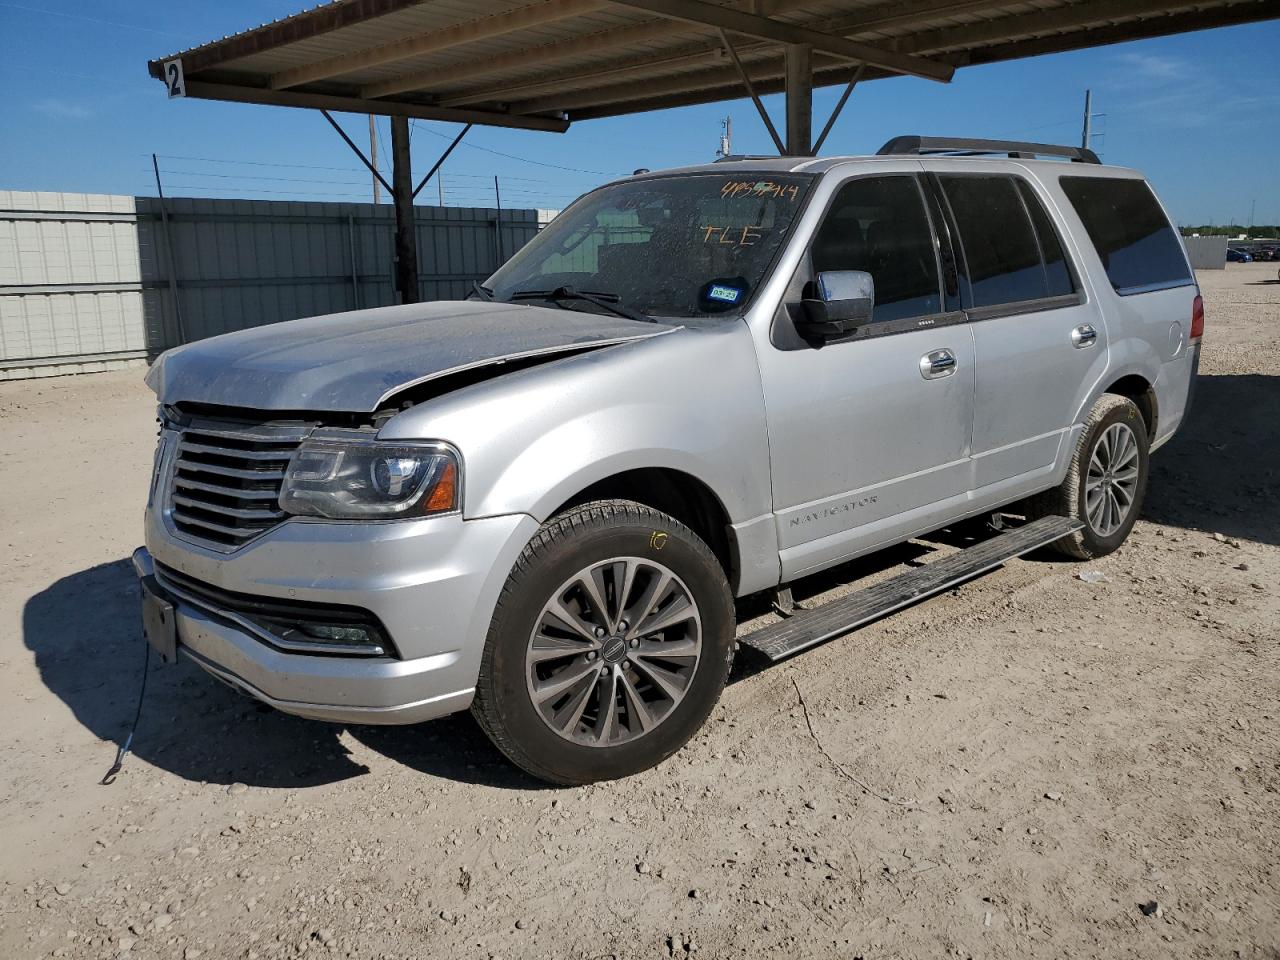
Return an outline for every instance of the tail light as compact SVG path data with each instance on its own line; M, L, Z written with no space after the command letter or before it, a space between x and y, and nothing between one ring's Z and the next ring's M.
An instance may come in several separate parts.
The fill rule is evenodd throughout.
M1199 341L1203 335L1204 323L1204 310L1202 298L1198 293L1193 301L1190 332L1189 339L1193 341Z

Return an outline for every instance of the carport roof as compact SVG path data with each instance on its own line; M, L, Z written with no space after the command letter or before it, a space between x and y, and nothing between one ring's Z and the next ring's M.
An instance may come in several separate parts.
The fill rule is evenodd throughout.
M167 62L180 58L187 97L338 110L559 131L569 122L742 97L743 78L727 55L719 31L726 30L758 94L785 90L784 50L789 42L812 45L814 86L847 83L864 62L863 80L904 73L946 81L955 68L1280 17L1277 0L750 0L536 0L336 0L310 10L149 63L150 74L164 80Z

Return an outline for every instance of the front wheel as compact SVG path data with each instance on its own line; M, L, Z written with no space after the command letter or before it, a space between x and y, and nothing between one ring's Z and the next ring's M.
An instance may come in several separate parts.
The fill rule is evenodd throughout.
M704 723L724 687L733 655L734 615L731 593L720 564L705 543L686 526L660 512L630 501L598 501L575 508L548 522L531 541L515 565L497 605L486 643L472 711L487 735L508 758L530 774L553 783L570 785L623 777L658 764L680 748Z
M1149 444L1145 422L1137 405L1126 397L1107 393L1094 404L1078 442L1067 476L1061 485L1031 499L1028 511L1031 520L1046 515L1063 515L1081 520L1085 524L1082 529L1054 543L1051 548L1062 554L1079 559L1093 559L1112 553L1125 541L1139 514L1147 487Z

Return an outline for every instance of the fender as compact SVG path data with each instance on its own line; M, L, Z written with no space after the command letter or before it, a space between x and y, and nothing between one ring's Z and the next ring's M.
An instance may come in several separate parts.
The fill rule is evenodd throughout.
M464 460L464 515L469 519L523 512L541 521L585 487L625 470L661 466L691 475L706 484L721 501L733 525L753 520L772 511L767 436L754 349L746 323L730 320L577 355L466 388L416 406L390 419L378 434L385 439L443 439L458 448Z

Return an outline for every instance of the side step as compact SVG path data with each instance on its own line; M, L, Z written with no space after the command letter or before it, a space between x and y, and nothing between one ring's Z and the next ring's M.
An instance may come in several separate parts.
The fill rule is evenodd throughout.
M923 565L873 586L813 609L804 611L741 638L741 645L754 649L772 661L777 661L825 641L850 632L870 622L1002 565L1009 560L1051 543L1083 527L1079 520L1051 515L1008 530L941 560Z

